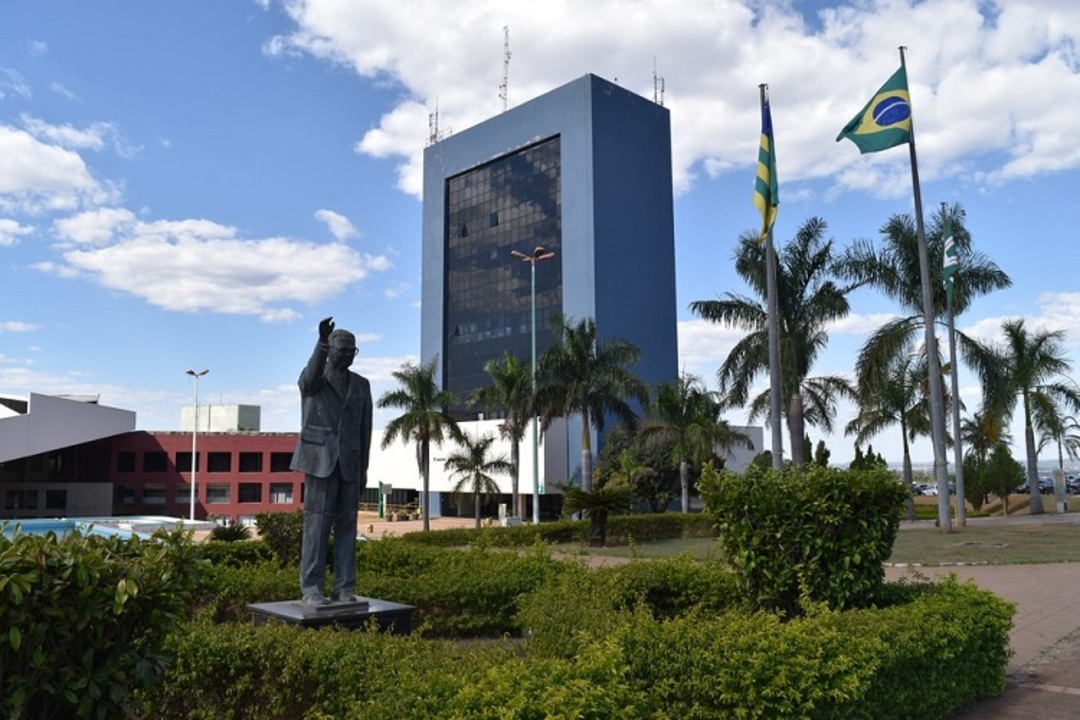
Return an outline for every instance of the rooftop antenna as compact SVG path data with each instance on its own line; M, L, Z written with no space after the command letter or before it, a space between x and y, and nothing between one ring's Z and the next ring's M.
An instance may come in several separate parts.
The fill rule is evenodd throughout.
M448 129L444 132L439 130L438 107L438 100L436 100L435 110L429 114L429 127L428 146L432 145L440 141L452 133L452 129Z
M653 79L654 85L654 102L662 107L664 106L664 100L665 78L657 74L656 58L654 57Z
M504 42L503 71L502 82L499 89L499 96L502 101L503 112L507 111L508 101L508 80L509 66L511 55L509 44L509 27L504 25Z

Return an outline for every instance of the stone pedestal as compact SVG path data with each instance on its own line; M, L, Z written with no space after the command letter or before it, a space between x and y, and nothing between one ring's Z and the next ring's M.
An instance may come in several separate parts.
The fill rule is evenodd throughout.
M250 604L246 607L251 611L253 624L257 626L272 621L295 625L306 628L316 628L334 625L349 629L363 628L373 619L381 631L402 635L409 634L412 629L412 615L415 607L377 599L358 596L355 602L334 602L324 605L312 605L299 600Z

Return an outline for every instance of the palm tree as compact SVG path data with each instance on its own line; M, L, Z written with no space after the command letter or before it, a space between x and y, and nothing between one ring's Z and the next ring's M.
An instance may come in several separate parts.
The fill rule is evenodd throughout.
M476 391L469 398L469 405L483 406L490 411L501 412L503 416L500 431L503 437L511 442L511 486L513 514L518 517L525 517L524 498L519 492L520 464L520 445L533 415L532 406L533 395L531 370L529 365L508 352L504 352L503 357L490 359L483 368L491 378L492 384Z
M542 354L539 365L541 380L538 390L537 407L542 417L542 427L546 431L554 419L580 413L582 421L581 470L582 487L587 492L592 490L591 430L602 432L608 415L631 424L636 423L636 416L628 401L630 397L645 405L649 392L644 384L630 369L638 360L641 351L629 341L613 337L598 339L595 321L590 317L575 322L556 314L548 321L556 342Z
M795 237L778 252L776 274L783 410L789 431L792 461L799 466L805 463L804 426L809 424L831 433L839 398L853 395L850 383L840 376L809 377L811 369L828 342L827 325L849 314L848 295L855 286L841 287L834 280L832 242L822 240L827 227L823 219L811 218L800 227ZM727 292L722 299L691 302L690 309L704 319L750 331L730 353L718 372L720 390L730 406L743 406L750 402L750 421L769 413L769 390L751 399L748 394L756 378L768 372L768 326L765 248L754 232L741 235L735 257L735 269L759 299Z
M748 448L752 449L752 444L743 433L734 433L728 425L719 418L720 404L712 393L708 392L696 376L684 374L674 383L666 383L658 386L653 402L649 406L648 415L640 429L640 437L646 441L658 436L672 443L672 460L679 468L682 513L689 513L689 478L691 465L711 458L716 445L724 445L729 452L737 435Z
M462 434L457 423L449 414L447 409L458 402L454 393L440 389L435 380L436 357L426 364L421 366L407 362L391 374L400 385L397 389L388 391L380 397L377 404L379 408L398 408L404 410L403 414L388 423L381 444L383 450L399 438L404 442L416 443L418 468L422 478L422 489L423 531L430 531L430 514L428 505L430 484L430 442L440 445L448 438L460 441Z
M964 456L971 456L981 463L987 462L991 453L998 444L1003 443L1007 445L1012 444L1012 438L1007 428L1007 418L1001 413L985 409L976 412L971 418L964 418L961 424L961 435L962 441L967 449Z
M880 250L871 240L857 239L837 262L836 269L841 276L876 288L900 306L903 315L887 322L872 334L860 351L856 364L856 375L872 383L887 375L896 357L907 352L920 334L925 334L925 320L921 289L921 274L917 235L914 221L909 215L899 214L891 217L880 230L882 236ZM957 317L970 307L975 298L995 290L1011 287L1012 282L1008 275L982 254L973 250L971 236L963 226L964 211L960 205L955 205L933 215L926 236L929 267L941 268L943 264L945 219L950 217L961 268L954 278L953 312ZM992 358L987 349L975 340L957 331L960 354L986 383L991 373ZM937 320L945 319L946 295L943 283L937 282L931 284Z
M998 381L983 387L988 395L986 402L992 407L1001 409L1006 417L1012 416L1018 401L1023 412L1028 486L1032 514L1041 514L1044 510L1038 486L1037 450L1035 440L1035 421L1038 413L1045 413L1045 407L1061 407L1072 413L1080 412L1080 392L1073 383L1060 381L1060 377L1072 369L1063 345L1066 335L1063 330L1028 330L1023 319L1003 321L1002 328L1005 338L1003 346L995 351L995 375Z
M857 447L889 427L899 426L903 446L902 469L904 482L914 495L914 486L909 441L914 441L919 435L930 435L930 422L927 399L928 370L925 355L918 358L910 352L899 354L893 358L884 378L860 378L857 391L858 415L845 427L845 434L854 435ZM907 520L915 520L914 502L909 498L907 505Z
M1074 415L1065 416L1058 413L1055 408L1053 415L1041 418L1036 422L1041 432L1037 449L1041 452L1048 444L1052 443L1056 444L1058 459L1058 468L1064 471L1064 459L1066 455L1073 461L1080 459L1080 423Z
M596 490L587 490L582 487L567 485L562 487L563 497L563 515L570 515L580 513L590 521L589 537L592 545L601 546L606 543L607 523L608 517L612 514L629 512L633 505L633 492L624 478L598 482Z
M481 514L482 498L488 495L499 493L499 487L491 473L510 473L514 466L504 455L489 459L488 454L495 439L493 435L479 437L474 440L466 435L461 439L462 448L450 454L446 459L444 464L446 469L451 471L451 480L457 477L458 481L454 488L454 493L459 495L464 492L472 492L474 499L474 511L475 525L478 530L481 526Z

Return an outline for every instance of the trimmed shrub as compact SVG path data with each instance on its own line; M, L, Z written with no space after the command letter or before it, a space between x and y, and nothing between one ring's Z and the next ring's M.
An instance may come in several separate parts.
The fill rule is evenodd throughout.
M196 551L198 555L213 564L235 567L254 565L276 560L277 556L266 543L260 540L252 540L243 542L216 542L212 541L199 544Z
M255 603L294 600L299 598L299 571L296 566L281 567L274 560L254 565L212 565L204 570L195 594L194 606L200 615L204 615L217 622L250 622L251 614L247 604Z
M136 689L153 686L165 666L164 643L185 616L199 563L188 533L158 531L150 541L69 533L63 537L20 534L11 539L0 536L0 689L0 716L7 718L111 718L134 717L139 709L131 696Z
M854 471L810 466L802 469L790 466L780 471L751 467L744 476L708 468L702 473L702 496L717 525L720 540L746 594L759 609L780 611L790 617L802 612L803 599L826 603L833 609L862 607L872 603L884 580L884 561L890 556L908 491L884 469Z
M301 553L303 530L303 509L290 512L258 513L255 517L255 522L261 539L273 550L282 566L289 565L299 565Z
M694 513L671 513L610 516L608 522L608 545L615 545L664 539L690 538L704 538L716 536L715 519L708 514Z
M278 623L260 626L195 623L173 636L169 649L177 654L162 683L146 694L147 716L222 720L474 718L721 718L837 720L943 719L972 700L1001 693L1008 658L1007 635L1013 608L990 593L952 579L930 588L906 588L915 598L911 603L883 610L831 611L817 605L804 617L784 621L779 614L735 610L718 614L699 609L670 620L656 620L644 605L618 612L611 622L608 598L596 596L596 588L617 597L617 582L574 582L594 575L578 566L552 581L562 587L561 604L550 609L568 618L576 608L601 624L573 634L573 652L541 653L538 641L448 642L325 629L301 631Z

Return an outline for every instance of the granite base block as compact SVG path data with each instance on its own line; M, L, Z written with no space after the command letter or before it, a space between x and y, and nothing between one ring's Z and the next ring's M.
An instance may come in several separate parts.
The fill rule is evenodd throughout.
M373 619L381 631L403 636L412 632L412 614L416 607L378 599L358 596L354 602L334 602L322 605L315 605L299 600L249 604L247 608L251 611L253 625L258 626L270 622L279 622L309 628L335 626L351 629L364 628Z

